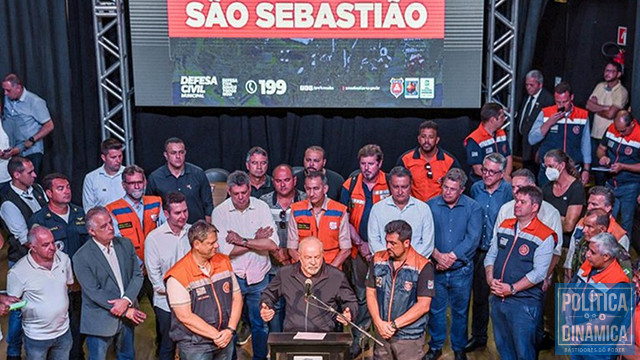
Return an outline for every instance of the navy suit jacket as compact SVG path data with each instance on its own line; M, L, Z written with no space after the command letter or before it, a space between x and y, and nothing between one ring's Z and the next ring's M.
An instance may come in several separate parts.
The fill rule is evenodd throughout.
M107 337L115 335L124 317L116 317L110 313L112 306L108 300L121 298L120 290L113 272L107 260L95 241L91 239L84 244L73 256L73 266L75 275L82 289L82 307L80 331L84 334ZM112 241L118 260L124 291L124 295L132 301L136 300L142 286L143 278L138 258L130 240L120 237L115 237Z

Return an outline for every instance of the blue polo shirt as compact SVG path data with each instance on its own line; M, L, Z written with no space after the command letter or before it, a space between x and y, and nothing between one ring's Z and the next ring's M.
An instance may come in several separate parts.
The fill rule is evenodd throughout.
M454 252L457 257L455 263L451 266L450 270L460 268L468 264L472 263L482 232L482 208L478 203L469 197L463 194L452 208L443 200L442 195L436 197L427 202L432 212L434 224L435 242L435 249L442 253Z
M489 193L486 189L484 182L481 180L474 183L471 188L471 197L482 207L483 215L483 221L482 234L479 247L480 250L485 251L489 249L495 223L501 207L513 198L511 187L509 183L502 179L498 187L493 193Z
M33 146L28 149L24 150L24 142L39 131L44 124L52 120L45 101L36 95L28 91L24 88L23 93L19 99L15 100L10 100L6 95L4 100L3 125L4 129L8 136L12 147L18 147L21 151L21 156L27 156L36 153L44 153L44 145L42 139L38 140Z

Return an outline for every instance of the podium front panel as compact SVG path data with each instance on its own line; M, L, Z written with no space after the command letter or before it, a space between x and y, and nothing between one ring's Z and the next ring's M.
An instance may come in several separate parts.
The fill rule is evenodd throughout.
M270 333L268 340L272 360L350 360L350 347L353 340L351 333L327 333L323 340L298 340L292 339L297 333Z

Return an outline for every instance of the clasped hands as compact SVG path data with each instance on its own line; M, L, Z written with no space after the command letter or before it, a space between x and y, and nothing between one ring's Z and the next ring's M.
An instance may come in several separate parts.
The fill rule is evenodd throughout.
M436 261L437 262L436 267L437 270L443 271L448 269L454 264L457 259L457 257L453 252L445 253L435 253L434 251L433 257Z
M116 299L108 300L108 303L112 305L110 312L113 315L117 317L121 317L123 316L130 320L137 325L143 322L146 318L146 314L140 310L132 307L129 307L130 303L127 299L120 298Z

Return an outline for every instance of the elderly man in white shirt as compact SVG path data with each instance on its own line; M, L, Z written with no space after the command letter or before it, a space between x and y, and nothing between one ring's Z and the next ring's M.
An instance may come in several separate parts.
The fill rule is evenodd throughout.
M30 252L21 259L9 270L7 282L7 290L9 295L17 297L28 302L22 309L23 315L24 345L27 359L44 359L57 360L68 359L72 344L72 338L69 323L68 309L69 305L68 286L74 284L74 278L69 257L61 251L57 251L53 235L47 227L35 226L28 232L28 241L30 245Z
M267 355L267 340L268 330L267 325L260 316L260 300L261 294L268 284L268 279L267 275L271 267L269 256L269 251L274 251L278 249L279 239L269 206L261 200L250 197L251 188L249 176L241 171L236 171L228 176L227 186L230 197L212 211L212 222L219 232L219 252L229 256L241 290L244 302L247 307L251 327L253 356L254 360L265 359Z

